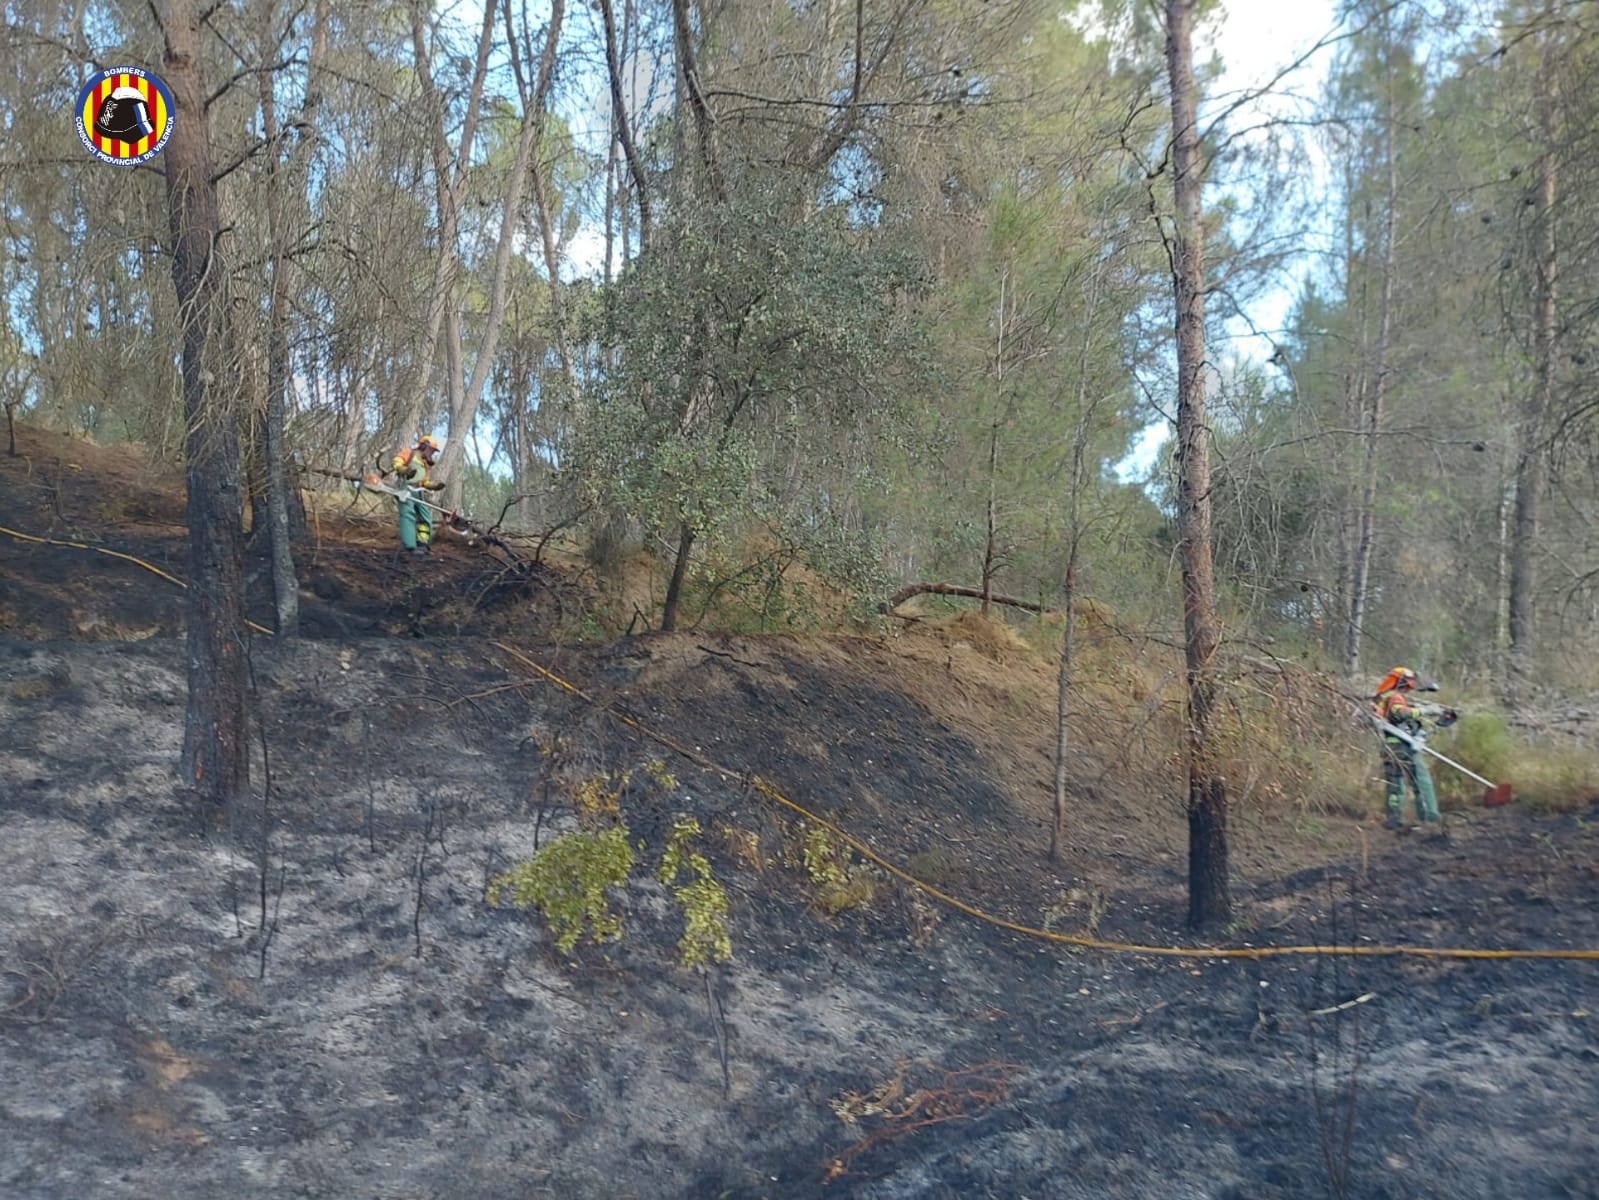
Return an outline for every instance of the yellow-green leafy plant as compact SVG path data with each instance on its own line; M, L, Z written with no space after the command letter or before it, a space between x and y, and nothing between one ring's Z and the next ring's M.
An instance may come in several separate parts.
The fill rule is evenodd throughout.
M491 880L485 898L495 906L508 902L518 907L537 909L549 926L557 947L563 954L571 955L586 930L597 944L618 939L622 932L622 918L611 910L606 895L607 889L624 884L634 864L634 855L625 825L617 824L598 831L579 831L554 840L526 860Z
M936 930L942 918L942 908L918 890L912 889L908 895L912 943L919 949L926 949L931 945Z
M876 896L873 882L865 866L852 866L848 847L833 837L828 830L820 826L810 825L805 830L802 847L803 864L815 891L813 903L820 910L830 916L854 908L865 908Z
M759 872L767 865L762 857L759 834L755 831L741 829L724 822L716 831L721 839L725 852L731 856L737 864L753 872Z
M678 782L675 776L671 774L664 760L657 758L648 761L645 765L644 769L647 776L657 787L664 791L671 791L676 788Z
M570 788L578 824L585 830L593 830L610 823L620 821L620 797L631 781L632 772L628 770L614 773L603 771L579 781Z
M686 968L727 961L733 954L727 921L729 908L725 890L715 878L708 859L690 844L702 832L698 819L680 815L675 821L656 875L660 882L670 886L685 916L685 931L678 944L681 965ZM689 881L678 885L677 880L686 871Z

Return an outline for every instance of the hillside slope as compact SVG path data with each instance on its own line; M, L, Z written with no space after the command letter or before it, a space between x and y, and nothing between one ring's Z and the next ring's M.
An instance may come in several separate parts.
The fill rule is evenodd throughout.
M1401 957L1210 959L1182 933L1181 814L1159 792L1164 768L1116 745L1087 745L1075 762L1070 853L1056 868L1043 859L1049 668L944 627L888 638L751 638L688 634L564 648L542 640L580 585L552 573L472 615L460 636L401 620L382 637L381 532L335 538L325 527L316 565L341 587L303 642L253 644L271 837L231 839L173 781L185 697L174 585L133 563L0 537L0 822L0 1195L24 1197L899 1197L1578 1197L1599 1195L1591 1115L1599 1105L1599 962ZM1241 944L1599 947L1599 834L1585 813L1547 819L1516 809L1460 814L1443 837L1393 839L1337 813L1298 827L1263 815L1238 823ZM597 780L627 824L639 863L612 899L623 937L562 955L537 916L484 903L487 881L566 829ZM113 546L152 560L171 537L174 495L106 524L107 495L36 441L11 514L32 534ZM706 974L676 965L683 915L653 872L679 813L699 819L701 848L729 892L733 959ZM755 776L960 901L1019 924L1190 951L1178 956L1076 949L976 919L863 864L752 784ZM453 545L429 579L467 586L485 567ZM821 845L850 886L842 898L805 861ZM526 658L587 689L599 708L528 671ZM51 473L65 520L27 488ZM642 724L695 753L689 762L640 731Z

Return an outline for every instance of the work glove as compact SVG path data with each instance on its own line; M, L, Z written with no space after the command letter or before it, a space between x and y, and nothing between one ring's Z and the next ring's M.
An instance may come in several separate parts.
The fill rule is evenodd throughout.
M436 481L427 481L421 485L428 491L439 491L444 489L446 485L442 482Z

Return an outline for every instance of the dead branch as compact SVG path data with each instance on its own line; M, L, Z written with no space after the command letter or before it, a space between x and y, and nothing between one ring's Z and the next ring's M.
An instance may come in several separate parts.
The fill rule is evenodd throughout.
M961 1070L944 1072L941 1086L905 1091L906 1064L902 1062L892 1078L865 1094L846 1092L831 1103L835 1112L846 1125L855 1125L865 1117L876 1117L883 1122L828 1162L822 1182L827 1183L847 1173L850 1164L870 1149L896 1140L917 1130L951 1121L974 1117L1006 1100L1009 1082L1022 1069L1018 1064L994 1061Z
M950 595L984 600L984 590L979 587L931 582L922 582L908 585L891 595L879 608L880 612L889 613L910 598L922 594ZM1050 614L1059 611L1028 600L992 592L986 598L992 603L1014 607L1042 615Z

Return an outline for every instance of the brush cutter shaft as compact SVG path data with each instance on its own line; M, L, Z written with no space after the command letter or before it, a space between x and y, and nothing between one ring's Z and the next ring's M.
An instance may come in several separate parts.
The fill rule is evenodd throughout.
M414 488L409 492L403 492L396 488L380 483L374 483L364 480L357 480L357 487L386 494L402 500L408 499L421 506L448 517L451 513L442 507L423 499L415 493Z
M1380 730L1384 735L1397 737L1419 750L1441 761L1467 776L1489 788L1495 788L1497 785L1437 751L1426 745L1424 741L1396 727L1378 722Z

